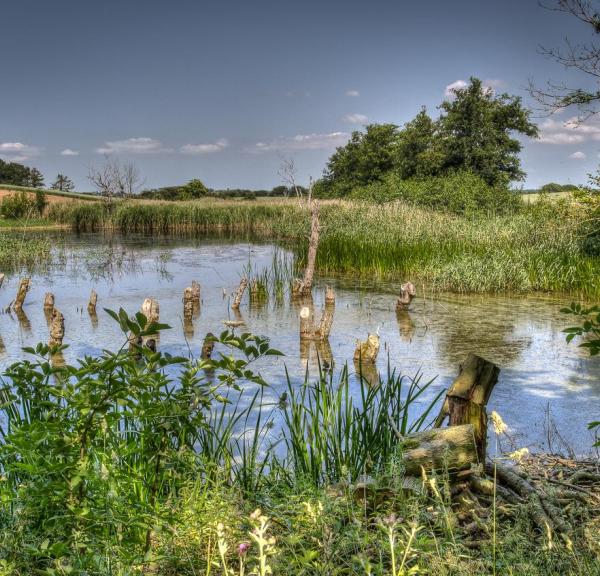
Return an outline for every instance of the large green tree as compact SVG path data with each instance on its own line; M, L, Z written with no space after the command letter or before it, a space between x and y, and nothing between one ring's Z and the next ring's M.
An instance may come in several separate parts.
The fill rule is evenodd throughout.
M9 184L17 186L30 186L30 179L31 169L21 164L14 162L7 162L0 159L0 184Z
M71 192L74 188L74 184L72 180L66 176L59 173L56 178L55 182L51 185L52 189L61 191L62 192Z
M342 147L338 147L329 160L326 168L324 178L321 184L321 192L326 195L337 196L346 196L354 187L363 186L381 179L394 167L396 155L396 147L398 143L398 127L393 124L372 124L366 126L365 132L354 131L348 143Z
M516 180L522 180L525 175L521 168L519 154L522 148L521 142L513 136L519 134L536 138L538 134L537 126L530 121L530 110L523 108L520 98L503 93L497 96L492 89L483 85L482 81L472 77L467 87L454 90L454 98L444 101L440 106L442 113L438 121L438 127L443 149L443 170L467 169L480 176L490 185L504 185Z

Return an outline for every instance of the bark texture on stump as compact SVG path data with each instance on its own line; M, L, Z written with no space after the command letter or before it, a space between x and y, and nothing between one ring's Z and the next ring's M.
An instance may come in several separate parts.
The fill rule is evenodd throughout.
M369 334L367 340L358 342L354 354L354 360L366 363L375 363L380 347L380 337L376 334Z
M307 304L302 307L300 311L300 338L310 340L326 340L330 335L333 323L335 311L335 295L332 289L328 287L325 303L318 326L315 321L314 310L314 306L312 302L312 298L308 300Z
M2 286L5 278L5 274L4 273L0 273L0 289Z
M183 297L184 319L189 321L193 317L194 305L194 291L193 287L185 287Z
M26 295L30 288L30 278L23 278L20 282L15 300L14 299L13 308L14 310L18 310L22 309L25 299Z
M64 316L57 308L53 308L52 315L50 327L50 335L49 346L58 346L62 345L63 340L64 336Z
M240 306L243 296L248 284L248 279L244 276L240 281L240 283L234 295L234 299L231 306L233 310L239 310Z
M435 423L437 428L448 418L450 427L466 424L471 424L473 428L475 441L480 462L485 462L487 435L487 417L486 406L493 389L498 379L500 369L495 364L471 353L462 366L458 375L448 390L444 403Z
M397 301L396 306L396 310L408 310L409 307L412 300L416 295L416 290L414 285L410 282L406 282L401 285L400 290L400 295Z
M193 300L200 304L201 296L201 289L200 285L197 281L193 280L192 283L191 287L192 291L192 296Z
M423 468L426 472L437 471L445 471L454 472L469 468L472 464L477 462L477 449L474 436L473 425L465 424L441 429L437 428L405 436L401 440L403 451L403 462L406 474L410 476L420 476Z
M45 312L50 311L50 312L54 309L55 303L55 299L54 295L50 292L47 292L45 295L43 307Z
M214 348L214 341L212 341L214 335L210 332L206 335L201 351L201 359L206 360L210 359Z
M97 295L96 291L92 289L90 295L88 304L87 309L88 309L88 313L91 315L96 313L97 299Z
M153 298L146 298L143 303L141 308L141 312L147 317L148 324L155 323L159 323L159 304L157 300Z

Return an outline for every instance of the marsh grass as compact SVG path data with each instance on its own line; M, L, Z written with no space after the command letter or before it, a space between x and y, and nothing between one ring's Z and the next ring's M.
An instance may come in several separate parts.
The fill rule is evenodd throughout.
M44 264L50 259L52 247L50 242L45 237L30 234L4 233L0 232L0 268L4 272L18 272L24 269L29 269L39 264Z
M596 280L600 272L600 258L586 255L582 249L584 234L581 222L586 220L588 207L576 202L556 202L526 206L511 215L480 214L461 216L395 202L380 205L356 201L324 201L321 209L322 231L317 261L319 273L331 275L352 275L373 280L411 281L424 284L432 291L475 292L527 292L538 291L567 292L591 297L600 294L600 286ZM309 213L294 201L274 200L243 203L225 200L205 199L200 201L176 203L131 201L118 203L110 214L101 203L75 203L51 206L50 216L54 221L69 224L77 231L95 231L109 226L128 234L135 232L149 234L226 232L234 235L276 240L290 247L298 258L296 265L302 268L306 257L309 228Z

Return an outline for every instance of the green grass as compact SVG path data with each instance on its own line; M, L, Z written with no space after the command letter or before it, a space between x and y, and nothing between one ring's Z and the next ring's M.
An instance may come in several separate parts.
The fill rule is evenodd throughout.
M321 210L322 232L317 261L317 269L324 274L351 274L370 280L412 281L434 291L473 292L561 292L593 297L600 294L600 259L584 254L582 222L589 221L592 208L582 203L541 203L524 207L515 213L506 215L478 214L471 216L455 215L398 202L377 205L369 202L324 201ZM292 240L291 247L297 254L301 266L306 253L309 222L308 211L293 200L261 201L243 203L225 200L205 199L200 201L179 203L127 201L115 205L109 214L101 203L53 205L48 214L52 221L69 224L77 231L95 231L107 227L130 233L162 234L192 232L212 233L222 232L237 236L258 236L281 241Z
M48 239L40 236L28 234L14 234L6 232L0 232L0 269L4 272L17 272L24 268L30 268L44 263L50 258L51 250L51 245Z

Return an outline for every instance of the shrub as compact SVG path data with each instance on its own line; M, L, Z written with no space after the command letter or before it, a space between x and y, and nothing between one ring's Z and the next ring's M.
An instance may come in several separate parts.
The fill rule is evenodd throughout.
M20 219L31 215L36 210L37 206L36 200L34 200L25 192L23 191L18 193L7 196L0 204L0 213L4 218L13 219Z
M517 193L505 187L488 185L482 178L470 172L464 171L459 171L449 175L414 179L402 180L395 174L390 174L381 182L374 183L368 186L353 190L352 198L370 200L381 203L396 200L403 200L410 203L460 214L470 214L480 211L495 213L506 213L514 211L520 206L521 200Z

